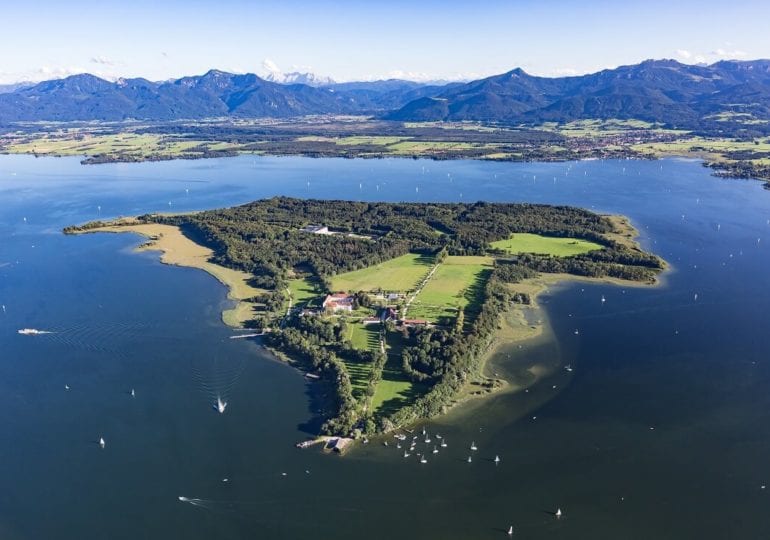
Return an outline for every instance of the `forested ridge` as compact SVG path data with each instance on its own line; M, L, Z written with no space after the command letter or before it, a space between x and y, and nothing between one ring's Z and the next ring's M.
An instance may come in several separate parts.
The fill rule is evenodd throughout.
M322 279L338 273L366 267L411 252L434 253L446 248L450 255L481 255L490 252L489 243L521 232L589 240L605 246L604 250L580 257L586 267L594 263L616 263L656 269L660 262L657 258L618 244L606 236L614 230L609 218L579 208L521 203L394 203L311 200L277 197L230 208L180 216L141 215L140 219L183 226L214 249L217 262L252 273L265 285L273 285L299 264L307 265ZM309 234L301 229L309 225L323 225L340 234L328 235ZM543 271L547 271L547 265L533 260Z

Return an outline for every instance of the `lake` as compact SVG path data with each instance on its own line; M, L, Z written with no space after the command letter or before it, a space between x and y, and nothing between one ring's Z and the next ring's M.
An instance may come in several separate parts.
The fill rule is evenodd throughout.
M368 160L243 157L211 160L81 166L78 159L0 155L0 394L5 399L0 412L0 539L244 538L292 539L308 537L462 539L501 538L510 524L521 538L638 539L770 538L770 383L770 194L759 182L717 179L698 162L683 160L550 163L488 163L476 161ZM489 369L515 379L533 362L553 370L527 392L495 395L425 424L445 437L448 447L423 465L379 444L364 445L342 458L292 446L308 436L304 426L312 416L312 387L298 372L274 360L254 342L232 340L219 315L229 304L224 287L200 270L162 266L155 254L131 252L142 239L129 235L62 236L61 227L89 220L160 211L184 211L228 206L275 195L380 201L492 201L567 204L629 216L641 233L641 243L671 263L660 287L645 288L573 283L555 287L541 298L549 328L543 339L500 349ZM227 397L228 409L221 415L211 408L218 394ZM16 331L26 327L50 330L50 334L24 337ZM470 464L466 462L472 440L479 448Z

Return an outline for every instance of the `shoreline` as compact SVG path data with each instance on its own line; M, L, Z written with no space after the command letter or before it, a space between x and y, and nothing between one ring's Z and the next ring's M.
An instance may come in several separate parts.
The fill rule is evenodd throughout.
M582 283L593 285L611 285L615 287L637 288L664 286L663 280L657 279L649 284L612 278L594 278L564 274L542 274L537 277L528 279L519 283L510 285L512 290L529 294L530 304L518 304L512 307L502 315L498 331L479 361L479 377L467 383L456 400L444 414L461 408L465 403L480 401L492 396L509 392L516 393L531 387L545 377L553 373L553 369L537 373L532 383L518 386L501 376L489 373L490 362L501 349L541 339L552 334L549 319L538 301L541 295L550 292L552 288ZM538 315L536 323L532 323L525 315L525 310L530 310ZM493 383L492 387L481 390L471 387L483 383Z
M404 429L418 422L430 421L456 412L471 403L480 403L486 398L503 393L518 393L533 386L557 370L552 366L529 366L533 377L527 384L520 384L489 372L491 360L504 348L543 338L547 334L552 334L550 323L539 301L540 296L553 288L573 283L602 284L620 287L656 287L663 284L662 276L673 268L663 260L663 270L650 282L638 282L609 277L595 278L563 273L541 273L535 277L507 285L511 292L522 293L529 297L529 304L512 304L501 315L497 330L480 356L475 376L467 382L454 399L439 415L431 418L423 418L380 435L385 436L392 431ZM101 233L135 233L148 240L134 247L135 252L160 251L160 263L204 270L228 288L227 297L236 304L222 313L221 319L224 324L234 329L244 329L244 323L252 318L256 304L248 300L267 291L249 285L251 274L212 263L213 251L185 236L180 227L173 225L141 222L132 217L122 217L89 229L72 231L72 234ZM606 236L630 249L643 250L638 242L639 232L625 215L606 215L613 223L616 230ZM284 353L262 344L277 360L290 366L306 375L307 371L297 362Z
M232 269L210 262L214 251L195 242L184 235L179 227L172 225L138 222L131 218L118 218L107 225L86 230L72 232L71 234L110 233L135 233L148 240L134 247L133 252L160 251L159 259L162 264L199 269L209 274L227 288L227 298L235 303L232 307L223 311L220 317L223 323L232 329L244 329L244 323L252 318L252 314L256 304L249 299L266 292L247 283L253 277L248 273Z
M663 268L651 282L639 282L610 277L596 278L563 273L540 273L537 277L526 279L519 283L509 284L509 290L530 295L530 304L515 304L502 314L497 332L480 358L477 379L468 382L461 391L456 400L444 413L444 415L459 409L468 402L477 402L505 392L519 392L529 388L545 377L553 373L553 370L537 373L531 384L515 387L512 382L488 372L490 362L500 350L506 347L541 339L547 334L552 334L550 322L538 300L542 294L547 293L553 288L580 283L595 285L611 285L615 287L634 288L659 287L665 285L664 275L674 270L666 260L661 258ZM617 230L606 236L632 249L643 250L638 242L639 231L627 216L612 214L602 214L610 219ZM526 318L525 313L527 309L538 315L536 325ZM482 391L470 386L491 382L491 386Z

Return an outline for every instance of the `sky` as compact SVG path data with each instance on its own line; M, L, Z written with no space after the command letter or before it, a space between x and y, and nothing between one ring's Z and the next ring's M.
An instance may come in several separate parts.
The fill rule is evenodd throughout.
M0 10L0 84L50 79L86 72L107 78L134 77L161 80L203 73L213 68L234 72L311 72L340 81L403 78L418 80L468 80L500 73L519 67L532 74L551 76L582 74L652 58L673 58L686 63L711 63L717 60L770 58L770 1L654 0L643 2L620 1L516 0L393 0L387 1L261 0L3 0Z

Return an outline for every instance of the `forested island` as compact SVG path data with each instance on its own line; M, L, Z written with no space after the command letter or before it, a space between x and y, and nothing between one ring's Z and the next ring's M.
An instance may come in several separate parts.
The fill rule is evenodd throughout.
M505 383L483 375L484 360L507 312L533 300L525 283L542 274L565 274L585 278L606 278L652 284L666 264L659 257L641 250L634 240L635 232L624 218L599 215L579 208L533 204L473 203L380 203L310 200L279 197L227 209L172 216L151 214L112 222L96 222L65 228L65 233L132 230L151 236L152 227L173 227L190 240L210 248L210 262L248 277L251 294L240 313L243 325L264 332L263 343L322 383L327 395L321 434L360 437L394 429L420 419L437 415L464 397L487 392Z

